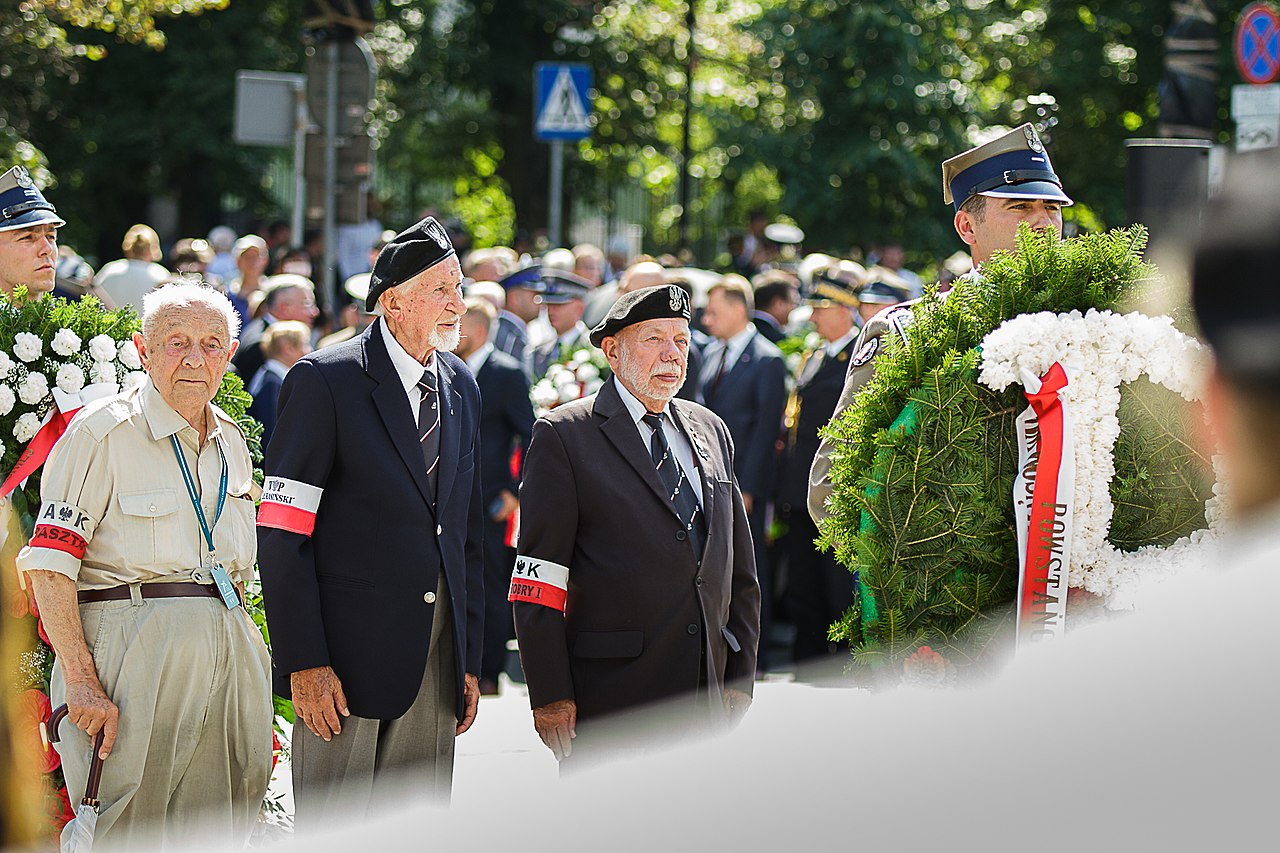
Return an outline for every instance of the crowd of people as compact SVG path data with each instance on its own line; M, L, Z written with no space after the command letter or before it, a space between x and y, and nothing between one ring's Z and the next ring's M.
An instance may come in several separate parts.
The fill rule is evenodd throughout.
M300 830L340 807L369 810L406 779L424 793L448 800L456 738L473 725L482 697L513 681L527 682L534 728L564 768L644 740L732 726L751 706L754 682L783 667L825 678L842 660L826 629L853 601L853 577L814 543L829 489L830 449L820 431L869 380L890 336L908 336L922 280L903 269L901 246L880 246L872 259L804 251L801 229L754 215L723 271L643 255L627 257L588 244L531 254L500 246L462 252L432 215L368 246L368 268L347 275L342 290L350 304L319 307L308 252L224 229L173 245L165 268L154 230L136 225L123 239L123 256L93 275L73 252L55 261L57 211L13 169L0 184L6 205L0 227L0 283L10 295L21 284L35 297L55 287L139 309L143 323L134 341L148 380L76 417L48 459L36 532L17 564L30 581L58 660L52 690L76 728L59 747L74 796L95 753L113 756L103 783L99 832L121 847L158 828L173 846L201 831L243 839L267 785L272 692L294 701L293 770ZM995 251L1012 250L1019 224L1060 234L1068 196L1029 124L945 162L943 193L973 265L943 264L940 287L981 286L981 266ZM1213 411L1252 406L1269 415L1279 362L1240 342L1238 312L1223 311L1197 279L1197 308L1225 362ZM257 487L241 431L210 402L226 370L241 374L266 433L265 483ZM531 390L560 364L598 363L598 381L566 381L552 405L537 405ZM242 608L257 562L271 643L270 655ZM1270 511L1276 484L1243 474L1247 511ZM1270 265L1273 240L1242 248L1229 234L1218 238L1235 259L1248 249ZM1213 249L1196 272L1207 284L1226 274ZM662 699L686 727L638 713Z

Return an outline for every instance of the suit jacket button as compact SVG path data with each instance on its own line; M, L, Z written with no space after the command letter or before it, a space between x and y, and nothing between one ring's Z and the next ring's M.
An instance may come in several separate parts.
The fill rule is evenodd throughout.
M437 528L437 532L436 530L437 536L438 536L442 535L443 531L442 525L438 525Z
M424 595L424 602L428 604L433 604L436 600L436 593L428 591Z
M703 585L703 579L700 575L695 578L695 585L699 587Z
M676 539L679 541L685 541L687 537L686 531L682 529L676 531Z
M699 628L697 624L690 623L687 627L687 633L692 636L693 635L697 635L699 632Z

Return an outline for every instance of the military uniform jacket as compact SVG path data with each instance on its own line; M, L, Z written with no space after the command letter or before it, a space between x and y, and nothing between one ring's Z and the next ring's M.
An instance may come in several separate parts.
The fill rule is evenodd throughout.
M520 494L522 514L518 558L512 581L516 627L532 708L565 699L575 700L580 721L682 694L692 695L704 682L712 697L712 715L723 713L721 694L725 684L751 692L756 665L760 599L750 531L733 473L733 446L723 421L702 406L677 399L670 402L667 412L692 445L701 479L708 537L700 564L664 490L646 445L614 386L615 377L596 395L560 406L536 422ZM533 588L543 604L519 600L518 591Z
M825 353L825 346L811 353L800 371L796 390L798 409L788 439L782 486L779 492L780 503L785 508L803 512L806 506L810 467L817 453L820 441L819 431L828 423L843 388L850 357L856 351L857 339L853 338L835 355Z
M883 310L868 321L854 344L853 354L849 360L844 385L834 410L828 414L828 420L844 412L851 404L854 398L875 374L876 361L883 352L890 336L905 340L914 315L912 310L921 300L916 299ZM813 520L819 524L827 514L825 505L832 492L830 476L832 446L825 437L820 443L809 474L808 497L808 509ZM955 286L960 287L964 282L975 280L975 273L957 279Z
M358 338L306 356L289 371L281 391L278 426L266 456L264 493L258 519L259 562L272 647L275 691L288 698L290 673L329 664L338 674L353 715L376 719L397 719L412 705L423 679L434 607L452 607L457 709L461 713L464 672L479 673L483 624L482 514L479 480L479 390L463 361L449 353L437 352L441 422L438 498L433 509L414 413L384 343L385 325L376 321ZM435 596L437 578L443 568L449 593Z

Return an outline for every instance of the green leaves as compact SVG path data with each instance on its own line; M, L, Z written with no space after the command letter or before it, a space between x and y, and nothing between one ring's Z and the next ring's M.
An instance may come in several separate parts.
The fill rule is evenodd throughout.
M825 433L835 443L830 514L821 526L822 540L860 578L862 601L831 632L851 641L855 668L867 674L890 672L921 645L928 644L959 665L982 662L994 644L1007 642L1018 560L1011 496L1017 461L1014 421L1027 404L1018 386L997 393L977 383L978 345L1002 321L1022 313L1116 308L1151 271L1138 254L1146 243L1143 228L1139 226L1066 241L1021 229L1017 254L999 254L982 267L982 280L963 282L945 298L931 293L912 309L915 319L905 343L890 335L873 377L848 410L834 418ZM1204 525L1203 502L1210 492L1204 464L1187 441L1191 415L1178 398L1136 382L1123 396L1113 495L1117 508L1111 540L1121 548L1167 543Z

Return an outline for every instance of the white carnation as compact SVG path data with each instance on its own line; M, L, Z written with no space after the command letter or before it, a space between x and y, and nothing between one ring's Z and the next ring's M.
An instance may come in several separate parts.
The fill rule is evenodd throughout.
M49 384L47 378L40 372L31 372L18 388L18 395L21 401L29 405L36 405L43 401L49 393Z
M116 369L113 363L109 361L96 361L91 368L91 375L93 383L104 383L111 384L117 382L117 376ZM114 355L114 347L112 347L112 352Z
M14 363L7 353L0 349L0 379L8 378L14 368Z
M600 376L600 370L593 364L589 362L580 365L575 371L579 381L588 382L597 378Z
M65 364L58 370L55 381L58 387L65 393L74 394L83 389L85 382L85 373L80 367L74 364Z
M14 435L18 442L24 444L30 441L38 432L41 425L41 421L34 413L28 412L19 417L14 427L13 431Z
M0 385L0 416L8 415L12 410L16 402L16 396L13 390L7 385Z
M93 362L112 362L116 357L117 353L115 341L109 335L101 334L89 340L89 352Z
M142 363L135 345L131 340L122 342L119 346L119 359L126 369L136 371L142 369Z
M564 403L579 399L582 391L576 383L564 385L559 388L559 402Z
M14 353L20 360L30 363L39 358L43 350L43 344L40 338L34 334L22 332L15 335Z
M58 354L64 356L70 356L79 352L81 347L82 339L71 330L66 328L61 328L54 336L50 344L52 349Z
M554 385L547 380L543 379L534 385L531 391L531 397L535 406L544 409L548 408L559 402L559 394Z
M127 372L123 381L123 388L126 390L130 389L143 383L146 379L147 375L144 371L138 370Z

